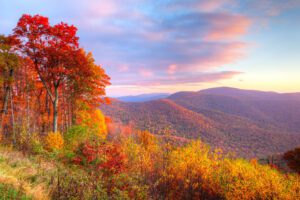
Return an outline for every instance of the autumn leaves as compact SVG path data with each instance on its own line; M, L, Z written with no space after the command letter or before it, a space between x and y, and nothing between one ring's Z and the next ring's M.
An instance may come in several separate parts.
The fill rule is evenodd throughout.
M1 42L1 79L3 82L1 87L2 101L2 122L10 129L20 125L9 123L8 115L4 116L8 108L8 98L11 92L11 100L15 107L11 106L10 110L15 111L14 115L18 115L20 110L26 110L27 120L25 124L28 132L46 132L53 131L54 133L67 131L72 125L76 123L76 114L82 110L92 110L96 110L100 104L106 101L105 97L105 87L109 84L109 78L101 67L95 63L94 59L91 53L86 53L83 49L79 47L79 38L77 35L77 28L62 22L54 25L50 25L48 18L38 15L33 16L29 15L23 15L20 19L12 34L8 37L2 37Z

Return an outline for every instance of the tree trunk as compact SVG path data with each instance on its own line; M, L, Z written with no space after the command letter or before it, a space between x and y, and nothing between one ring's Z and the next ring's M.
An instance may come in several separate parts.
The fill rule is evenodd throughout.
M25 72L26 76L25 78L26 84L25 82L26 86L26 111L27 119L26 126L27 126L26 128L28 136L29 139L31 137L30 122L30 116L29 112L30 108L29 95L29 86L27 72L27 64L25 67Z
M0 129L1 131L2 129L2 124L5 114L7 114L7 110L8 100L10 88L11 87L7 86L5 87L5 91L4 95L2 108L1 113Z
M58 113L58 87L55 87L54 89L55 95L53 103L53 132L55 132L56 134L58 127L57 129Z
M41 74L40 70L39 72L37 61L35 61L35 67L42 82L52 103L53 109L53 132L57 132L58 127L57 129L58 107L58 91L60 80L58 80L55 84L55 81L53 85L54 87L54 97L53 95L50 87L48 87L45 80Z
M10 89L10 99L11 103L10 101L11 105L11 119L12 129L13 143L15 147L16 144L16 140L15 125L14 113L14 109L13 98L12 92Z
M0 125L0 132L2 129L2 124L4 116L5 115L8 113L8 100L10 93L11 85L9 82L5 87L4 97L3 100L3 104L1 112ZM10 69L9 74L9 78L10 80L13 76L13 69Z

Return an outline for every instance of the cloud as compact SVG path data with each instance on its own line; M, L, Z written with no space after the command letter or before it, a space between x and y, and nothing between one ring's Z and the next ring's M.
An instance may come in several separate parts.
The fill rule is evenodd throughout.
M220 10L224 10L224 7L229 5L233 5L235 4L235 0L185 0L184 5L181 0L175 0L171 2L173 3L167 3L166 7L172 11L176 10L189 9L198 11L203 12L212 12Z
M145 69L140 69L139 71L139 75L141 75L143 77L149 77L153 76L153 72L149 70Z
M254 1L253 1L249 4L248 5L250 9L250 10L254 10L256 11L255 13L260 15L263 16L277 16L281 14L283 12L287 10L295 8L300 7L300 1L298 0L256 0Z
M187 77L187 74L183 74L175 75L174 74L167 76L157 76L150 78L152 79L143 77L141 79L137 79L133 80L132 79L124 80L119 80L117 85L121 85L142 86L150 86L171 85L181 84L202 83L207 83L214 82L220 80L229 79L234 77L235 76L242 74L242 72L236 71L222 71L218 72L209 72L205 73L189 74Z
M219 80L229 79L234 77L235 76L242 74L242 72L234 71L221 71L219 72L201 73L200 74L185 76L181 76L170 79L166 78L159 80L160 83L165 84L180 84L197 83L201 83L205 82L206 83L213 82Z
M248 44L242 41L238 41L238 38L246 33L251 24L251 20L245 16L238 14L225 12L224 10L217 11L229 2L224 0L211 1L209 4L205 1L195 1L191 0L184 4L177 2L173 3L143 4L147 9L135 10L138 5L135 1L131 9L124 4L114 4L109 7L111 11L105 17L102 13L92 15L92 21L98 21L91 27L86 27L90 30L84 32L83 39L94 52L97 59L103 66L107 66L107 71L112 77L112 84L118 84L138 83L138 77L149 78L156 81L147 81L156 85L163 84L158 81L165 79L157 79L157 77L169 77L162 83L167 84L167 80L172 81L168 75L180 73L188 77L193 74L218 68L228 64L232 64L243 57ZM163 13L167 9L172 9L173 12ZM126 70L123 69L126 64Z
M246 34L251 24L251 20L247 17L240 15L234 15L226 13L221 13L223 14L214 15L210 17L208 21L209 21L210 26L209 30L207 34L204 38L204 40L212 41L217 40L236 39L237 37L242 36Z
M198 7L201 11L206 12L210 12L218 9L223 7L224 5L229 3L231 1L227 0L212 0L208 1L199 1L197 5L197 9Z
M249 45L244 39L251 27L255 25L257 16L275 16L298 5L300 0L257 0L253 1L223 0L172 0L153 1L145 0L91 0L87 1L73 0L60 1L56 0L31 0L25 1L11 0L1 2L4 12L0 13L0 28L4 30L12 29L17 20L23 13L47 15L52 23L63 21L76 25L79 30L80 42L82 46L93 53L97 62L103 66L112 79L112 84L117 86L129 84L156 85L181 84L191 82L216 81L222 79L229 79L241 72L229 71L225 72L221 70L224 66L232 66L246 56Z
M120 65L118 72L125 72L129 70L129 67L126 65L122 65L121 67Z
M173 64L169 65L167 72L169 74L174 74L176 71L177 65L176 64Z

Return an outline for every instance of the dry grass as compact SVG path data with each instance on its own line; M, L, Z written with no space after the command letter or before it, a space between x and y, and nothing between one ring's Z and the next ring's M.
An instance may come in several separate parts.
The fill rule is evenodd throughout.
M26 157L19 152L11 150L11 148L0 147L0 183L11 186L17 190L36 200L45 200L50 199L49 194L49 188L48 186L55 171L55 167L52 162L47 162L39 158L31 158Z

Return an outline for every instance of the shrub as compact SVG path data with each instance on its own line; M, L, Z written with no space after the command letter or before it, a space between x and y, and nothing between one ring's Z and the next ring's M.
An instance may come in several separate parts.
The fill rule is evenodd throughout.
M64 142L62 135L58 132L54 133L55 132L50 132L46 137L46 148L50 150L59 150L63 148Z
M218 163L216 161L214 156L209 154L209 148L203 143L199 141L195 141L190 144L184 148L179 148L172 151L169 156L169 164L168 164L161 180L160 181L159 190L160 188L162 194L166 195L166 199L208 199L219 198L216 185L212 181L213 177L213 173L214 169Z
M169 163L163 175L158 188L162 194L168 199L228 199L232 200L245 199L300 199L300 187L299 176L282 174L278 171L268 166L260 165L254 160L250 162L242 159L234 159L223 156L216 156L215 152L211 152L207 146L200 142L193 142L187 146L170 152Z
M73 160L74 163L85 167L92 170L92 171L96 172L100 170L104 171L108 176L112 174L117 174L123 171L125 168L126 157L122 150L121 146L113 143L99 143L96 141L90 141L81 144L79 148L75 153L75 157Z
M83 109L77 112L77 124L80 124L81 126L86 127L89 134L98 136L101 139L105 139L107 135L107 130L106 119L102 112L98 109L94 110L88 109Z
M84 141L88 140L88 131L87 127L79 125L74 125L64 134L64 138L65 144L66 149L73 150L74 150L78 149L79 145Z
M30 138L30 146L29 148L33 154L41 154L45 152L43 145L43 144L40 137L37 135L39 134L33 133Z
M73 199L71 200L94 199L108 199L107 194L105 190L101 181L99 180L94 179L84 171L82 170L75 169L71 170L63 170L59 171L57 176L56 185L53 189L51 193L52 198L58 200Z

